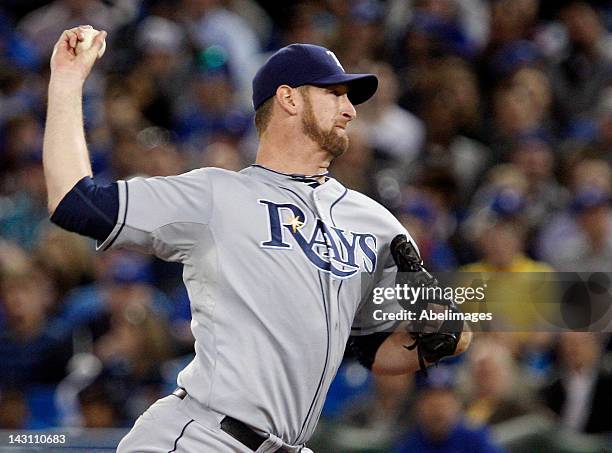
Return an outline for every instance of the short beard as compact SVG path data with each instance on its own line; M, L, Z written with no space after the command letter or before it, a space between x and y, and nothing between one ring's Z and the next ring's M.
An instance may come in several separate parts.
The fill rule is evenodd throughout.
M349 138L345 135L341 135L335 131L334 125L331 130L327 131L322 130L315 118L311 102L307 93L303 92L304 106L305 106L302 119L302 130L305 135L311 139L322 149L330 153L335 158L341 156L348 149L349 143Z

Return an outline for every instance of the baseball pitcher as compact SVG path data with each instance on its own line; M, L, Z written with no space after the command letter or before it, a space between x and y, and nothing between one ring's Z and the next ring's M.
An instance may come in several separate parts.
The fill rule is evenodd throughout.
M442 326L439 332L412 334L394 321L380 322L367 314L369 296L375 286L392 286L398 269L419 274L419 282L432 282L408 233L388 211L373 200L347 188L328 175L328 166L348 149L347 127L356 116L355 105L367 101L377 91L377 76L370 74L347 74L333 52L315 45L293 44L278 51L260 68L253 81L253 97L259 141L256 163L237 173L214 168L200 168L178 176L129 179L104 186L94 183L83 130L82 87L104 44L105 32L98 33L89 48L76 50L84 35L84 26L63 32L52 55L47 118L44 141L44 163L51 220L61 227L97 239L97 249L126 248L182 263L191 306L196 358L179 374L177 391L153 404L138 420L119 446L118 452L304 452L319 418L326 395L349 343L363 364L376 373L407 374L447 356L463 352L471 340L461 326ZM376 308L392 311L397 303L391 300Z

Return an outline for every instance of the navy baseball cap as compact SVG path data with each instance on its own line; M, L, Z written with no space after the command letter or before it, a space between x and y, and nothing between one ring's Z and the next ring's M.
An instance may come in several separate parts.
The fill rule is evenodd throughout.
M281 49L274 53L259 70L253 80L253 103L255 110L265 101L275 95L277 88L282 85L287 85L295 88L305 85L325 86L337 84L346 84L348 88L348 98L355 105L365 102L375 93L378 85L378 78L372 74L347 74L344 70L334 53L323 47L309 44L292 44Z
M587 185L579 189L574 196L570 204L570 207L573 212L579 214L584 212L589 209L608 205L610 202L610 196L602 188L594 186L589 186Z

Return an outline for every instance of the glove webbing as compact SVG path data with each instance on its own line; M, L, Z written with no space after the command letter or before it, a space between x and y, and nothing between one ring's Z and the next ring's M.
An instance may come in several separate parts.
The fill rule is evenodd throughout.
M415 342L410 345L403 345L406 349L411 351L416 348L420 369L427 375L425 359L425 355L421 346L421 342L425 342L428 348L432 348L431 341L427 341L433 339L438 341L433 348L427 351L429 356L428 361L432 363L436 363L442 358L453 354L461 336L461 326L457 331L451 327L457 322L444 321L438 332L429 333L417 332L410 332ZM423 286L438 286L438 281L424 267L421 259L413 245L407 239L404 235L397 235L391 243L391 250L393 258L398 268L398 272L408 272L412 274L412 284L420 284ZM452 300L448 305L452 309L456 309ZM445 327L450 327L452 331L446 332L444 331Z
M427 369L424 357L422 352L420 348L418 348L419 343L418 338L414 338L414 342L410 345L404 345L403 347L410 351L414 350L416 348L420 368L425 375L426 377L428 374Z

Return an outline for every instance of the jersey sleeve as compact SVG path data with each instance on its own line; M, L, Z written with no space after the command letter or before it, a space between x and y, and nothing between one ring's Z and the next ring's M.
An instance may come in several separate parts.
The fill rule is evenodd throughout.
M209 223L212 210L212 184L207 169L199 169L177 176L144 178L138 177L125 181L118 181L119 210L116 224L110 234L102 243L98 242L97 249L123 248L154 255L164 260L182 262L186 259L202 231Z
M374 303L373 295L377 288L394 287L397 268L394 266L384 268L380 279L376 282L371 291L362 301L356 314L351 330L351 336L358 336L369 335L378 332L389 331L393 331L399 322L392 320L383 319L385 313L401 312L401 308L395 299L390 299L386 298L380 303Z
M375 297L377 291L380 292L386 288L391 288L395 287L397 272L397 267L391 255L389 245L391 241L395 236L394 234L385 245L384 253L380 253L384 261L383 269L374 281L369 291L362 300L357 311L351 330L351 336L359 336L370 335L379 332L390 332L394 331L401 321L392 319L394 314L401 314L403 309L395 297L385 297L381 294ZM404 234L413 245L418 249L417 245L408 232L402 227L400 223L393 218L393 222L391 231L396 231L396 234Z

